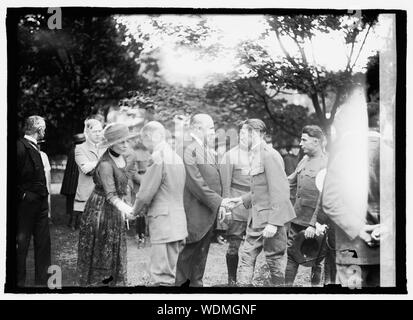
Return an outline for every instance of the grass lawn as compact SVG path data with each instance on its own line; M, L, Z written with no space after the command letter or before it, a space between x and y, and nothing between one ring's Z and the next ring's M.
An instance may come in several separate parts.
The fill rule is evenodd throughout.
M50 229L52 246L52 263L61 267L62 271L62 286L76 286L77 276L76 271L78 236L78 231L71 231L66 225L68 221L68 217L65 213L65 197L58 194L52 194L52 215L53 225L50 225ZM128 255L128 285L133 286L144 285L148 285L149 277L147 271L147 265L149 261L149 244L142 248L138 246L133 237L133 232L131 229L128 233L127 243ZM224 286L227 282L227 274L225 256L227 245L221 245L216 243L212 243L210 248L204 278L204 286ZM263 254L258 257L254 281L256 286L261 286L265 285L269 275ZM31 243L27 264L27 280L26 284L30 286L34 285L34 270L33 243ZM309 285L310 268L300 267L295 284L299 286Z

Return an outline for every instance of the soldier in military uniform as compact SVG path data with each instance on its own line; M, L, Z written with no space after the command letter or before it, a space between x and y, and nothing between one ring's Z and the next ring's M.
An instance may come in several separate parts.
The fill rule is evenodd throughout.
M251 191L240 198L246 208L251 208L246 234L246 238L243 246L238 277L240 285L251 285L257 256L263 251L271 274L270 281L270 286L280 286L284 284L284 269L286 244L287 240L285 224L296 217L289 198L289 185L284 169L284 163L280 154L263 140L266 130L265 124L260 119L248 119L243 123L240 135L241 142L248 144L250 168L250 185ZM238 203L238 198L232 198L235 207Z
M233 148L224 154L221 164L221 175L223 190L223 198L230 198L239 197L250 191L250 166L249 162L248 149L245 144L240 143L239 145ZM248 216L251 210L241 206L232 210L232 215L228 222L227 237L229 243L226 255L226 259L228 274L228 285L235 286L237 279L237 271L239 259L239 247L246 233Z
M324 135L320 127L313 125L303 127L300 145L304 155L303 159L301 160L296 169L288 178L290 185L290 194L291 200L294 205L296 216L291 222L288 234L288 244L287 253L288 257L285 275L285 281L287 286L292 286L298 270L299 263L295 261L293 251L299 249L296 245L296 237L302 230L306 230L310 225L311 220L317 204L319 193L315 183L315 179L318 172L326 167L327 163L327 157L323 150ZM311 268L311 284L314 286L319 285L321 276L321 261Z

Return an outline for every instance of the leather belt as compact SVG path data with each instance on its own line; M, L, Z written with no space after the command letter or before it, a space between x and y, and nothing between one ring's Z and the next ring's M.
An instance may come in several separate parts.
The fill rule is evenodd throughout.
M238 190L248 192L250 191L250 187L248 186L243 185L239 184L233 182L232 184L231 182L231 187Z

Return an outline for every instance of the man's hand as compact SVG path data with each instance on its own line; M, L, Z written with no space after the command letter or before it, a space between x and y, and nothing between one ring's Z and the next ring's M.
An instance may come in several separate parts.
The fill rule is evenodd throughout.
M277 230L277 226L271 225L272 224L267 224L263 231L262 235L266 238L270 238L272 237L276 234Z
M367 245L372 246L375 244L374 241L373 237L372 239L372 234L373 230L377 228L380 225L376 224L378 225L364 225L361 229L359 233L359 237L367 243Z
M315 237L316 233L316 228L315 228L312 226L308 226L305 231L304 235L306 239L310 239Z
M227 210L231 210L237 207L243 203L241 197L237 197L239 198L226 198L222 200L221 206L225 207Z
M226 214L226 208L222 206L219 207L218 216L218 222L221 223L225 220Z
M373 240L377 243L381 241L381 239L386 238L387 235L388 237L389 232L388 228L385 226L381 224L378 224L372 232L371 235Z

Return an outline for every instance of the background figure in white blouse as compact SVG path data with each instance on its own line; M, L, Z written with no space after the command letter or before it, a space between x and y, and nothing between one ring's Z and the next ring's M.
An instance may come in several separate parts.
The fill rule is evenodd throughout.
M99 159L106 150L98 147L98 145L102 139L102 126L101 122L95 119L89 119L85 121L85 127L84 132L86 140L84 143L76 146L75 151L75 160L79 170L79 176L74 205L74 215L73 224L71 225L72 229L78 229L79 216L84 210L86 202L88 199L94 188L93 173Z
M49 192L48 197L48 213L49 223L51 223L51 195L50 197L51 191L51 168L50 164L49 159L46 153L42 151L40 151L40 153L42 161L44 168L46 179L46 184L48 192Z

